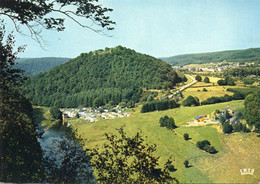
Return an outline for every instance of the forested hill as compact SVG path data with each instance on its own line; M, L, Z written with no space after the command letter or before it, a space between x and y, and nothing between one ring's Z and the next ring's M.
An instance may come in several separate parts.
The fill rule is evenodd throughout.
M54 67L64 63L70 60L70 58L66 58L50 57L45 57L41 58L20 58L15 61L19 63L16 65L16 69L17 68L24 70L24 75L28 76L32 76L37 74L41 72L47 71Z
M77 107L82 105L87 106L96 106L103 105L108 103L113 104L117 104L123 101L127 103L133 103L138 101L143 88L154 88L158 89L170 87L181 81L176 72L172 69L170 65L156 58L143 54L138 53L133 50L119 46L114 48L96 51L82 54L78 57L64 64L29 79L24 87L24 94L31 99L33 104L47 106L70 107Z
M260 62L260 48L249 48L251 49L239 50L223 51L217 52L205 53L193 54L189 54L174 56L173 57L161 58L164 61L174 66L181 66L191 64L200 64L213 62L214 63L221 62L225 60L229 62L253 62L257 61Z

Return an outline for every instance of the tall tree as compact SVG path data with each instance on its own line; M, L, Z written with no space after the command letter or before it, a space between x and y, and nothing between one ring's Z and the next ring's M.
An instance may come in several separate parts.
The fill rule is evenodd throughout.
M41 167L42 157L42 152L39 144L37 140L37 134L35 125L32 121L31 111L32 113L32 107L28 100L19 94L17 89L21 84L24 78L21 75L21 71L13 68L18 53L24 50L23 47L18 47L17 51L14 51L14 38L11 33L6 37L5 27L1 21L0 28L0 66L1 70L0 75L0 144L0 181L5 182L37 182L41 181L43 171ZM4 43L5 38L6 42Z
M176 178L171 177L169 172L168 167L171 163L170 158L166 163L164 168L158 168L158 163L159 157L152 155L156 150L156 145L149 145L145 143L143 138L139 132L134 137L128 137L125 132L122 126L119 130L118 128L119 136L112 134L105 134L108 141L108 143L104 145L104 149L99 150L95 148L90 151L92 157L91 161L94 168L97 174L97 180L102 183L168 183L179 182Z

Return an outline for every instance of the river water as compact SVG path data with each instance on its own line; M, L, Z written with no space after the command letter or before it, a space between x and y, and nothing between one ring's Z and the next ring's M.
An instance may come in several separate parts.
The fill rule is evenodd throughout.
M39 124L38 133L43 132L42 136L38 140L40 143L41 147L44 152L44 156L48 158L52 164L55 169L53 170L55 171L54 175L60 175L60 182L71 182L71 180L68 180L67 175L71 175L72 171L74 174L75 180L78 183L96 183L93 174L92 169L89 164L89 160L86 156L84 151L77 142L69 139L64 128L51 128L47 129ZM69 158L69 162L66 161L67 158ZM57 171L57 168L61 170L63 171ZM67 165L63 165L65 161Z

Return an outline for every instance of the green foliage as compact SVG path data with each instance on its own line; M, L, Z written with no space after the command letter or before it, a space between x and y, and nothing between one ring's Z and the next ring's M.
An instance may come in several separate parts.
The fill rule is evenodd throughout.
M62 58L48 57L46 58L27 58L17 59L18 64L17 62L16 68L20 68L18 69L24 70L24 75L31 76L37 75L38 73L42 72L47 71L54 67L64 63L70 60L69 58Z
M224 75L226 76L230 75L234 77L246 77L252 75L260 76L260 67L253 66L250 66L246 67L241 67L233 68L229 68L224 71Z
M233 78L229 76L227 76L227 78L226 76L224 80L222 79L221 79L217 81L218 85L222 86L227 85L231 86L235 86L235 82Z
M171 130L177 128L177 126L176 126L173 118L172 117L168 117L167 115L165 116L160 118L159 122L161 127L165 127Z
M164 110L171 109L179 107L179 103L178 105L174 100L154 100L156 101L152 101L144 104L141 109L141 113L143 113L159 110Z
M195 79L200 82L202 79L203 78L199 75L196 75Z
M99 51L82 54L78 57L50 70L29 79L24 87L23 92L28 98L30 98L33 104L45 106L72 107L77 107L81 105L86 106L92 106L95 99L98 98L103 102L100 104L106 104L112 100L114 104L118 104L123 101L127 102L129 101L138 102L142 93L142 88L159 88L172 87L177 83L179 78L170 65L160 60L153 57L138 53L132 50L119 46L105 51Z
M139 132L133 137L127 137L122 127L118 130L119 136L112 134L105 134L107 139L109 143L104 145L104 148L100 150L96 148L91 149L90 152L92 157L91 162L92 166L96 172L96 180L101 183L165 183L179 182L176 178L171 177L168 168L171 164L170 158L165 164L164 168L159 168L158 163L159 157L152 155L156 150L156 145L149 145L145 143L143 138Z
M56 120L59 120L57 119L61 120L62 118L62 113L59 109L58 107L51 107L50 110L51 117Z
M20 46L17 52L14 52L14 38L11 34L5 37L5 27L1 21L0 26L0 64L1 68L0 77L0 107L1 111L0 126L0 181L8 183L17 183L42 182L44 170L41 166L42 164L42 151L37 139L39 135L36 131L36 126L32 119L32 107L29 101L17 92L24 78L21 75L21 70L13 68L18 53L24 50Z
M189 161L187 160L185 160L184 163L185 168L189 168Z
M202 89L204 90L202 91L207 92L207 89L205 88Z
M226 102L234 100L239 100L244 99L244 95L241 93L237 92L232 96L227 95L227 94L221 97L214 97L214 96L207 99L201 102L201 105L213 104L218 103Z
M220 123L223 125L224 124L226 120L224 116L220 116L219 119Z
M231 127L233 126L228 123L224 123L223 126L223 132L228 134L231 133L232 133L233 128Z
M219 63L225 60L235 62L254 62L260 59L260 48L251 48L249 49L241 50L225 51L206 53L194 54L190 54L175 56L166 58L162 58L164 61L176 66L182 66L190 64L195 64L214 63Z
M188 133L184 133L183 138L184 136L184 140L189 140L189 134Z
M258 92L256 92L252 94L249 94L246 98L244 102L245 108L245 117L248 124L252 126L255 126L257 132L260 128L260 93Z
M208 77L205 77L204 79L204 83L210 83L210 81Z
M208 140L204 140L202 141L198 141L196 144L197 147L205 151L211 153L209 154L213 154L217 153L216 148L215 150L214 146L209 146L211 145L209 141Z
M184 106L194 106L192 105L197 106L199 105L199 99L197 97L189 96L182 102L183 107Z

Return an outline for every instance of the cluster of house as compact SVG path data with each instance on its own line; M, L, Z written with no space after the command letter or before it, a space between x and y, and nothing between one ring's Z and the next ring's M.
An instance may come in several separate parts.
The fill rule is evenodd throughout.
M221 72L229 68L244 67L248 65L244 64L242 65L239 63L230 63L225 60L220 63L216 64L217 63L211 63L208 65L195 65L189 66L191 65L181 66L180 66L175 69L180 69L189 71L193 72L197 71L198 72ZM249 63L252 64L254 63Z
M63 114L64 117L67 118L82 118L90 122L94 122L98 120L99 119L112 119L119 118L128 117L132 114L124 112L126 110L124 109L113 109L113 111L109 111L108 109L104 109L86 108L72 108L70 109L60 109Z
M226 107L222 109L223 110L218 113L213 115L213 117L211 118L213 121L217 120L217 116L222 116L224 115L225 117L225 113L228 113L230 118L227 120L231 123L229 124L235 125L233 124L239 123L239 119L235 116L234 117L234 112L231 108L227 107ZM203 114L201 115L199 115L194 118L194 122L198 123L203 122L207 122L209 121L209 117L208 119L207 115Z

